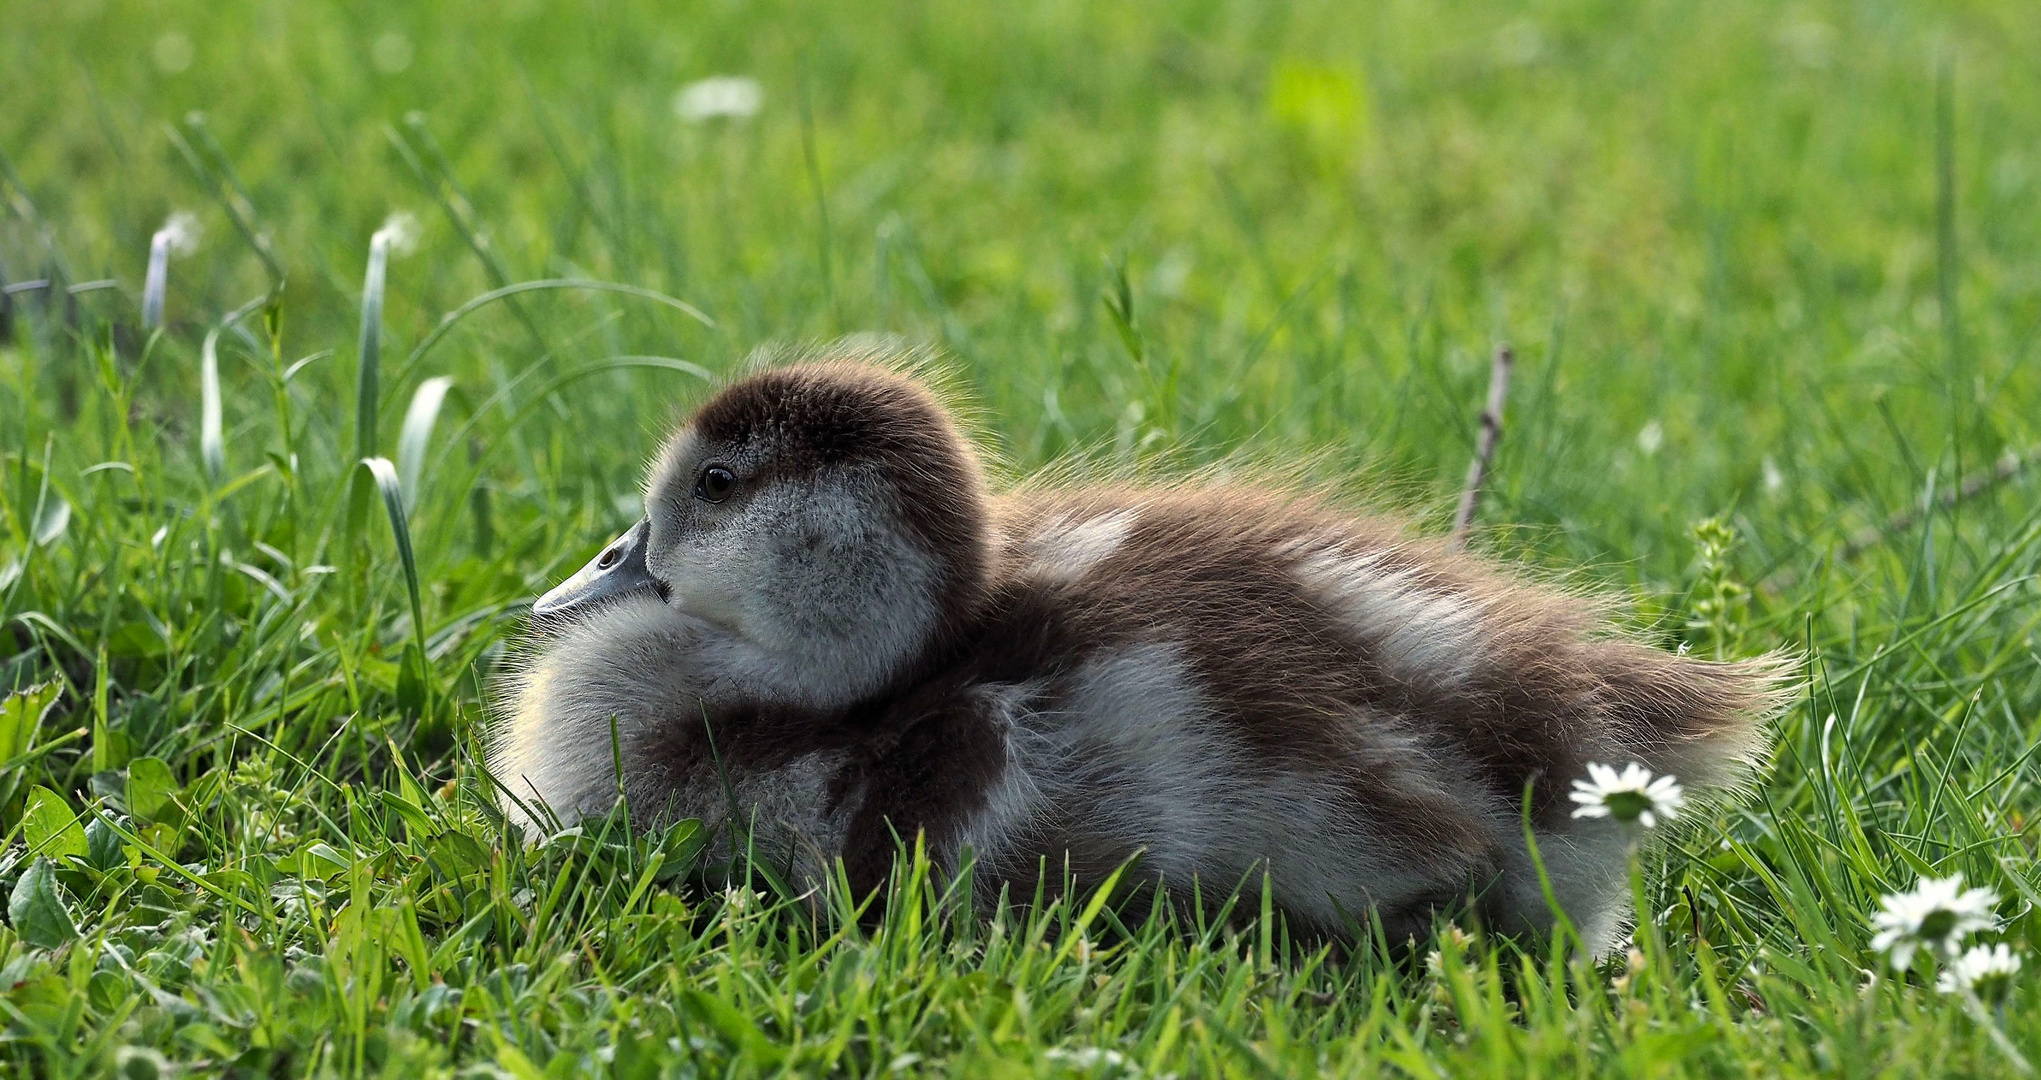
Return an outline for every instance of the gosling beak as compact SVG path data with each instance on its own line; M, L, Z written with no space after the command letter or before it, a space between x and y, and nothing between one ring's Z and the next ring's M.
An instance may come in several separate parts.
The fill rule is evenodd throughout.
M658 583L647 568L646 553L649 531L649 519L641 519L571 577L538 599L532 606L533 615L556 616L581 614L608 600L640 591L655 591Z

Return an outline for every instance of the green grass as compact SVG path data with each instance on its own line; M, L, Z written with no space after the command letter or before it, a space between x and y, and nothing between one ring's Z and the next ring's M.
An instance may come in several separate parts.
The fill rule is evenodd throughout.
M21 900L0 937L0 1072L64 1076L171 1061L247 1074L1030 1074L1961 1075L2011 1072L1985 1027L1923 974L1897 979L1867 947L1878 896L1936 872L1991 886L2030 969L1999 1019L2014 1045L2041 1059L2035 740L2041 735L2041 512L2031 476L1993 487L1859 552L1849 538L2041 438L2041 16L2030 2L1354 4L707 5L13 2L0 35L0 273L56 286L10 293L0 381L0 689L44 686L0 712L0 891ZM1073 455L1189 466L1229 456L1300 460L1444 525L1470 454L1492 345L1513 343L1519 364L1479 545L1623 593L1661 641L1735 655L1795 647L1811 658L1803 699L1778 725L1778 761L1747 806L1696 822L1647 865L1639 959L1596 967L1547 949L1444 935L1431 970L1316 954L1259 917L1195 925L1079 899L981 923L956 917L959 887L905 864L880 926L690 885L698 837L607 822L526 849L502 838L475 763L490 669L518 628L521 606L635 517L638 470L668 419L758 344L874 329L941 347L1018 471ZM670 104L680 85L719 72L759 78L765 105L749 122L680 123ZM163 333L139 328L150 236L174 210L197 213L205 236L170 262ZM394 210L416 215L418 250L392 246L379 330L361 318L370 237ZM362 449L393 458L409 543L402 558ZM441 319L491 289L538 280L599 280L637 289L535 288ZM359 356L379 349L373 431L356 424Z

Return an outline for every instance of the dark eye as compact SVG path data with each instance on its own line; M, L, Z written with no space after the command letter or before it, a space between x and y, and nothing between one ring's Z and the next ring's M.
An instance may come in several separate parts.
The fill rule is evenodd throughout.
M726 468L718 465L712 465L703 469L698 479L693 498L712 503L720 503L726 499L734 487L736 479L733 473Z

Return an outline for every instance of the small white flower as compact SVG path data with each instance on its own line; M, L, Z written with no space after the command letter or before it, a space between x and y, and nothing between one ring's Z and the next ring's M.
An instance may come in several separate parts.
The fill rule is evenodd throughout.
M1665 437L1663 426L1657 419L1652 419L1641 428L1636 438L1640 450L1647 456L1654 456L1663 445Z
M1103 1067L1108 1070L1121 1070L1131 1073L1138 1072L1138 1068L1118 1051L1110 1048L1096 1047L1064 1048L1058 1047L1047 1050L1045 1057L1076 1071L1088 1072Z
M1881 899L1882 910L1872 917L1877 932L1871 944L1874 950L1887 953L1895 969L1904 970L1910 966L1916 949L1924 949L1947 960L1970 933L1994 929L1998 922L1993 912L1998 896L1987 888L1963 889L1961 873L1945 878L1921 878L1913 891L1887 895Z
M1573 818L1610 817L1624 824L1635 822L1646 828L1654 828L1660 820L1673 818L1686 805L1683 790L1671 774L1656 777L1641 764L1632 762L1620 774L1611 766L1595 763L1587 764L1590 779L1574 781L1570 799L1579 804L1573 812Z
M675 97L674 109L683 120L697 123L717 118L745 118L756 114L762 105L763 93L758 80L740 76L715 76L689 84L681 89Z
M1771 456L1765 456L1761 464L1764 490L1769 494L1777 494L1785 485L1785 478L1777 464Z
M415 216L405 211L395 211L389 215L372 240L381 239L388 247L392 254L400 256L409 254L416 249L420 227Z
M2022 967L2022 958L2002 943L1992 947L1975 946L1953 961L1941 972L1937 985L1942 993L1956 993L1968 989L1985 1001L2001 1000L2010 989L2012 978Z

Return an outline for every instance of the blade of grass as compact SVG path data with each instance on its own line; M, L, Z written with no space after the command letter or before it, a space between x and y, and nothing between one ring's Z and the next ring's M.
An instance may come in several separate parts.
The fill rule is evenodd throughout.
M475 297L443 316L440 322L409 354L393 381L393 385L401 385L434 346L461 321L483 307L527 292L547 290L585 290L613 292L654 301L680 311L709 328L717 326L714 320L691 304L657 291L632 285L589 279L542 279L505 286Z
M152 236L142 302L142 324L145 331L162 327L167 289L168 265L171 255L187 253L196 247L198 232L197 219L188 213L174 213Z
M225 455L221 391L219 384L217 342L222 332L235 326L254 311L270 302L272 294L266 294L231 312L207 333L201 349L201 411L200 440L201 458L210 481L218 485L225 472Z
M422 644L424 629L421 593L414 552L411 543L401 481L393 464L387 458L371 457L363 460L360 465L368 471L382 497L403 572L413 619L413 634Z
M378 372L381 342L382 313L387 274L387 265L391 238L386 230L379 230L372 235L363 288L358 353L356 428L356 458L365 460L375 455L379 393Z
M223 327L217 326L206 333L201 352L201 408L200 441L201 458L210 481L217 486L225 472L225 457L221 394L218 375L217 342Z
M409 661L419 664L418 676L425 678L429 671L425 654L425 626L422 610L422 596L416 562L409 531L403 487L395 466L386 458L370 457L362 460L357 468L366 471L381 495L405 581L412 620L412 640L408 650L412 655ZM431 695L429 678L425 711L430 712Z
M427 380L419 386L406 413L399 437L397 469L408 508L415 507L424 461L432 431L453 380L451 376L439 376Z

